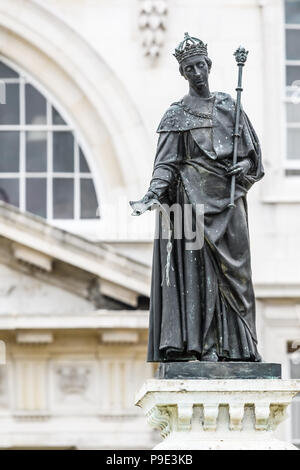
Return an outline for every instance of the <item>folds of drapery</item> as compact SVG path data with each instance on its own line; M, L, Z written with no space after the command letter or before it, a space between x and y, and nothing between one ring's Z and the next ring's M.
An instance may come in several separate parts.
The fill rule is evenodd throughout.
M250 158L251 164L250 173L237 183L235 197L236 208L232 211L228 207L230 192L230 181L225 172L231 157L215 160L206 157L190 132L164 132L160 134L150 188L160 200L171 203L178 202L183 209L182 214L183 220L185 203L192 205L194 215L196 204L204 204L204 243L202 249L188 251L185 237L173 240L170 271L170 287L164 281L164 272L167 254L167 240L161 236L162 225L162 215L157 216L160 236L154 242L150 312L148 355L148 361L164 361L169 359L169 353L176 353L180 359L200 358L211 351L216 351L220 359L253 361L260 359L256 346L255 313L255 301L251 277L250 253L247 214L246 194L251 185L263 176L259 142L248 117L242 113L244 123L241 139L241 146L249 152L239 158ZM170 189L175 186L175 195L170 200ZM190 146L187 156L187 140Z

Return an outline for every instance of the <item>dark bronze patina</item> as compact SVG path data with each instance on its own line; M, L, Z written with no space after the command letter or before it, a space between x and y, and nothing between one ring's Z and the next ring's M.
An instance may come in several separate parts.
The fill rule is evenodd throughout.
M183 213L188 205L204 204L204 243L202 249L192 250L186 249L188 240L184 237L172 240L172 250L170 250L170 241L161 236L154 240L148 354L148 361L166 362L179 361L242 361L257 362L261 361L257 348L257 340L255 322L255 300L251 276L250 253L246 195L252 185L264 176L260 147L257 136L245 112L240 108L236 131L237 104L229 94L220 92L210 92L208 79L212 63L207 54L207 47L201 40L191 37L186 33L184 40L179 44L174 54L180 65L180 73L189 83L189 91L180 101L173 103L163 116L158 128L159 138L152 179L147 193L141 200L131 204L137 216L161 203L181 205ZM169 283L164 282L165 266L169 263ZM233 161L235 139L237 148L236 161ZM161 214L158 219L158 230L161 230L162 221ZM234 189L232 193L232 175Z

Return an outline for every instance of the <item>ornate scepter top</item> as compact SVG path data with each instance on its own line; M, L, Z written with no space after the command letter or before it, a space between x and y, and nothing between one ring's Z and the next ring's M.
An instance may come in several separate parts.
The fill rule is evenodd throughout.
M235 56L236 61L238 65L244 65L247 59L247 56L249 51L246 51L246 49L240 46L239 47L236 51L235 51L233 55Z
M183 41L179 43L179 44L175 50L175 53L173 54L179 63L180 63L185 59L192 56L197 55L202 55L207 56L207 44L204 44L200 39L190 36L188 32L186 32Z

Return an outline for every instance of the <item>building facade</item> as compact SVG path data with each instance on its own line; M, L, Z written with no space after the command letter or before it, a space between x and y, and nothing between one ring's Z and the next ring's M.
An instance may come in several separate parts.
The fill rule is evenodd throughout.
M153 214L144 214L143 219L131 217L127 200L140 198L146 191L150 180L156 143L155 131L162 114L169 105L184 95L186 85L171 54L186 30L208 43L208 51L213 63L210 80L211 89L235 94L237 74L233 53L240 43L250 50L244 76L243 106L252 121L262 143L266 177L251 190L248 198L253 277L257 301L257 319L260 349L265 361L283 363L283 377L300 377L300 253L298 245L300 186L300 0L0 0L0 198L2 202L0 208L0 335L3 363L0 368L0 448L60 448L93 449L151 448L159 437L147 427L141 411L133 407L135 392L146 378L154 374L156 365L146 364L147 333L153 224ZM279 429L280 436L300 446L300 402L295 399L291 416Z

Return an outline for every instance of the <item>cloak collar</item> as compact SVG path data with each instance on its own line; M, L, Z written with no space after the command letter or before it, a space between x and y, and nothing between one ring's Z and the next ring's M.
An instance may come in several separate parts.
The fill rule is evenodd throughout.
M164 115L158 127L157 131L158 133L165 132L179 132L186 131L203 127L215 127L215 122L219 111L223 114L229 114L231 118L230 121L233 123L235 109L235 105L234 101L230 95L222 92L214 92L211 94L215 97L212 115L200 113L195 113L180 101L172 104Z

